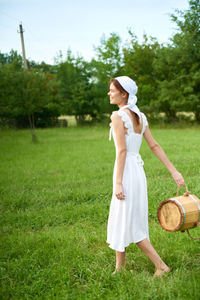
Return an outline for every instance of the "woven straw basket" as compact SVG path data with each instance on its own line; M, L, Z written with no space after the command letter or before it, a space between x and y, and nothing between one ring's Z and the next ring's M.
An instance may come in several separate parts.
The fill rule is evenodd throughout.
M200 239L200 238L193 238L189 233L188 229L193 228L200 225L200 200L195 195L191 195L186 185L186 192L182 196L178 196L180 187L178 190L176 197L171 198L160 203L157 212L158 219L162 228L167 231L172 232L176 231L180 231L184 232L186 230L191 238L196 239Z

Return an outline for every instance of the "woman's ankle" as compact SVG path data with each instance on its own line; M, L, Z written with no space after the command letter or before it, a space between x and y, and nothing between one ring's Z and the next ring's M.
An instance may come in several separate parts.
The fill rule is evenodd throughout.
M156 266L156 270L165 271L169 271L170 269L165 263L164 265L157 267Z
M116 265L115 270L119 270L123 268L125 268L125 263L121 264Z

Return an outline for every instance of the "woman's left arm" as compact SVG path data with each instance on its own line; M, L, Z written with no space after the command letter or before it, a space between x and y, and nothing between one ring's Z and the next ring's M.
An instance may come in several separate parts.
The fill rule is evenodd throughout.
M122 182L125 163L126 157L126 148L125 135L124 126L123 122L121 118L117 113L118 112L114 112L111 117L114 132L115 132L117 147L117 151L116 155L117 164L116 183L115 194L118 199L121 200L125 199Z
M177 185L180 187L181 185L185 185L184 179L182 175L178 172L174 166L170 161L165 153L161 147L155 140L152 135L150 131L149 126L147 126L145 131L144 133L144 137L146 140L151 150L166 167L168 169Z

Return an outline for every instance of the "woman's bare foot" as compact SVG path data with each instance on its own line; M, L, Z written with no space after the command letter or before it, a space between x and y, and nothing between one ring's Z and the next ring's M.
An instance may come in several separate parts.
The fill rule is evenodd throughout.
M111 274L114 275L118 272L118 271L116 268L115 271Z
M125 271L125 266L121 266L121 267L115 269L115 271L111 274L114 275L115 275L115 274L123 271L124 269Z
M162 277L160 276L164 275L164 273L169 273L170 272L170 268L166 266L166 267L159 269L156 270L153 276L154 278L157 277Z

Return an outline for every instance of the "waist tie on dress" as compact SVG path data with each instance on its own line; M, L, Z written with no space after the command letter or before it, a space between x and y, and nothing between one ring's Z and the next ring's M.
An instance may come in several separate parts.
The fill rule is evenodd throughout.
M128 156L134 157L137 163L142 166L144 165L144 162L141 157L139 153L132 152L128 151L127 153L127 157Z

